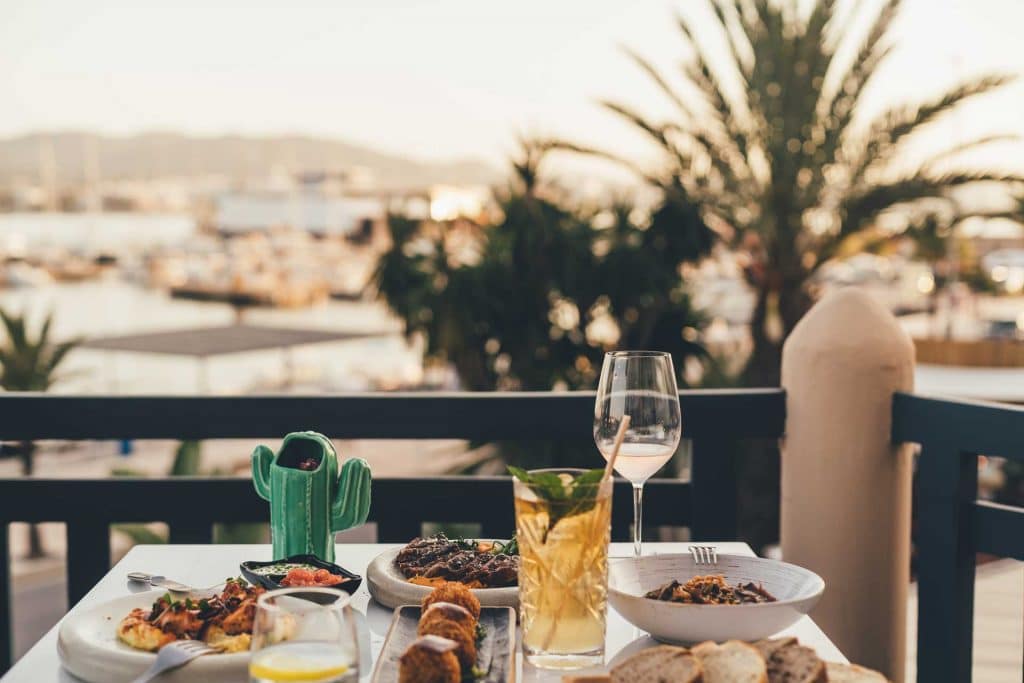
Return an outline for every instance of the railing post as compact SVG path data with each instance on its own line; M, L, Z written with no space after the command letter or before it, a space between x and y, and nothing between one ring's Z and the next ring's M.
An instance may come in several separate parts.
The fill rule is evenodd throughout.
M727 438L702 437L691 442L691 539L695 541L712 541L735 540L737 536L737 492L733 445Z
M783 350L782 383L787 392L787 418L782 450L781 499L781 540L784 559L813 569L825 579L828 588L812 616L849 659L880 670L896 683L905 678L906 612L909 573L912 458L908 448L891 445L891 406L894 392L912 389L914 354L912 342L886 308L862 291L848 288L827 296L808 313L791 334Z
M6 672L13 663L13 634L12 593L9 546L9 524L5 520L0 522L0 566L0 675Z
M84 519L80 520L69 520L66 525L67 551L67 588L69 609L88 593L110 568L111 543L110 538L110 523L102 520Z
M967 683L971 680L975 557L972 539L973 508L977 497L977 455L958 452L938 437L935 442L924 442L919 460L917 489L918 499L918 625L917 680L922 683L945 682ZM941 433L942 425L936 425L936 433Z

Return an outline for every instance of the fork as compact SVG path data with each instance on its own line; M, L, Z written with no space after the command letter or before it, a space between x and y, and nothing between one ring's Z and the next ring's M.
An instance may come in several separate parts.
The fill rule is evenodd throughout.
M148 683L166 671L180 667L201 656L215 652L215 649L200 641L194 640L185 640L171 643L163 647L158 651L156 660L148 670L132 681L132 683Z
M690 545L689 550L694 560L694 564L698 566L717 566L718 562L718 556L717 547L713 546L708 546Z

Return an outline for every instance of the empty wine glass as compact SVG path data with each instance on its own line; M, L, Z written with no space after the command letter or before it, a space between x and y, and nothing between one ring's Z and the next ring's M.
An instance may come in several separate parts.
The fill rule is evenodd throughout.
M605 354L596 401L593 427L595 443L606 460L611 456L617 432L624 415L631 418L614 469L632 483L634 504L634 552L637 557L641 556L643 486L674 454L681 437L681 413L672 359L669 353L649 351L618 351Z

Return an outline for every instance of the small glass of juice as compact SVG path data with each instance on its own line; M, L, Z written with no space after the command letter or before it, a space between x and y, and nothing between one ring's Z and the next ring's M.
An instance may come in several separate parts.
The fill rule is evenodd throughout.
M251 683L279 683L299 681L306 683L353 683L359 679L358 669L359 651L357 630L347 594L325 588L297 587L267 592L258 598L254 620L249 671Z

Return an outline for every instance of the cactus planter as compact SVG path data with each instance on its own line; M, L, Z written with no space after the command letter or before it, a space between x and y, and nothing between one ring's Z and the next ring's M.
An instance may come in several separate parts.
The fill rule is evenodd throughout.
M366 522L370 504L371 472L363 459L350 458L339 470L337 454L330 440L317 432L295 432L286 436L277 455L267 446L256 446L251 459L253 482L257 493L271 504L271 530L274 559L304 554L312 554L327 562L334 562L334 533Z

